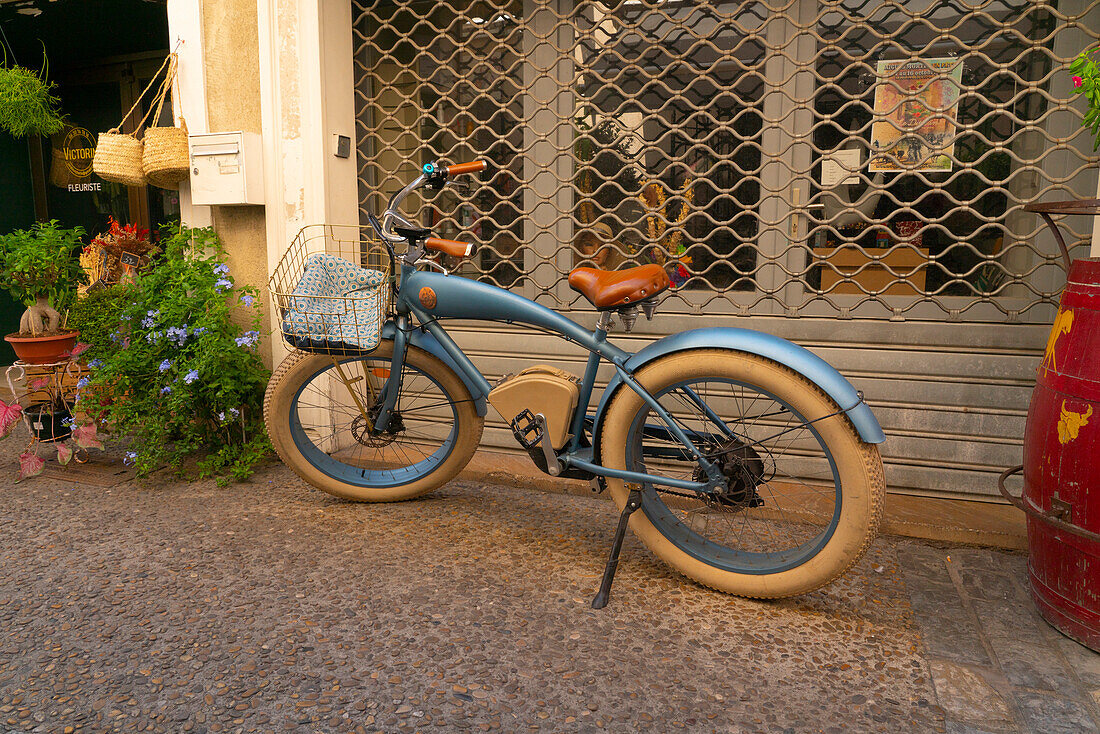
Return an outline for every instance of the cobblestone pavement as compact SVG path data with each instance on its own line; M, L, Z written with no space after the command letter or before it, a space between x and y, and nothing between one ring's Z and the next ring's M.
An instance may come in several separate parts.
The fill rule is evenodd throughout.
M1026 721L1033 710L1079 732L1093 712L1065 690L1084 684L1081 674L1044 666L1020 651L1029 641L1010 642L1013 608L1001 603L1004 579L1019 603L1022 557L981 551L939 550L911 541L883 538L850 574L826 589L791 601L757 602L719 594L684 581L629 538L608 609L590 609L617 515L606 500L455 482L419 501L387 505L348 504L307 487L282 466L270 466L246 483L219 489L208 483L121 484L108 489L42 477L6 488L0 536L0 731L412 731L416 730L587 731L976 731L974 711L965 700L968 676L984 679L1005 706L991 709L1001 731ZM988 625L978 648L939 633L977 615ZM1043 629L1041 636L1064 655L1092 655L1067 646ZM1062 713L1029 703L1036 699L1064 702ZM967 574L993 569L988 587Z
M904 543L898 552L902 574L910 591L913 614L919 628L938 699L946 714L948 731L959 734L1028 731L1056 734L1100 731L1100 656L1054 630L1039 617L1027 589L1026 556L973 548L939 549L916 543Z

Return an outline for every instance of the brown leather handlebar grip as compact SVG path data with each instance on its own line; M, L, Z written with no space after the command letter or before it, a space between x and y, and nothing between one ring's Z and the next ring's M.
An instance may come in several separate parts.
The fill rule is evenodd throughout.
M473 173L484 171L487 167L487 163L483 160L479 160L470 162L452 165L446 168L448 176L453 176L462 174Z
M424 242L425 249L441 252L456 257L464 257L470 255L473 250L473 244L448 240L433 237L429 237Z

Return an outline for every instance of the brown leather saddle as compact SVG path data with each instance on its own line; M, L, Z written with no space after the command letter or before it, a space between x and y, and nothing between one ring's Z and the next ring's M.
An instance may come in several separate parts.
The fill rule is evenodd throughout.
M571 288L581 294L598 310L603 311L624 307L652 298L668 289L671 283L664 269L656 264L648 264L623 270L609 271L585 267L576 268L568 275L568 282Z

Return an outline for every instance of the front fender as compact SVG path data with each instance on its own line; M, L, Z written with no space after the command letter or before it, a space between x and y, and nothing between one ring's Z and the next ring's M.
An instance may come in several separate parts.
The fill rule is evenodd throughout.
M883 443L885 436L877 420L870 409L860 398L853 386L830 364L806 349L791 342L767 333L732 327L714 327L686 331L665 337L649 345L629 358L623 366L632 373L649 362L671 353L698 348L721 348L758 355L788 367L806 378L826 393L849 417L863 441L874 444ZM595 415L592 438L593 444L597 446L605 410L614 394L623 384L617 374L609 383L602 396Z
M484 417L487 411L486 395L468 378L434 336L418 329L412 329L408 335L408 343L430 353L442 361L463 381L473 400L478 415ZM394 337L396 328L393 321L387 321L382 327L382 337L391 341Z

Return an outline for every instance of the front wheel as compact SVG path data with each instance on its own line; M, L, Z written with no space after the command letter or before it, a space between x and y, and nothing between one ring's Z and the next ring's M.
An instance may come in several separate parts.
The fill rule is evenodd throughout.
M393 341L383 340L376 349L364 356L328 356L297 351L289 355L276 370L268 386L264 406L265 421L271 441L284 462L304 480L333 495L360 501L393 501L407 499L431 491L454 477L469 461L481 440L483 425L470 394L458 376L436 357L413 346L408 348L397 400L388 431L373 431L372 409L377 410L378 396L394 375L390 374Z
M704 496L648 485L642 487L642 511L632 515L630 527L654 553L684 574L708 586L737 595L768 598L806 593L839 577L866 552L876 533L883 509L885 491L882 465L876 446L862 442L851 423L822 391L793 370L758 356L725 350L697 349L665 356L640 369L634 377L655 397L702 454L721 469L726 481L721 492ZM603 466L698 481L705 480L704 472L635 391L623 385L609 404L600 437ZM621 509L630 491L621 480L608 479L609 490Z

